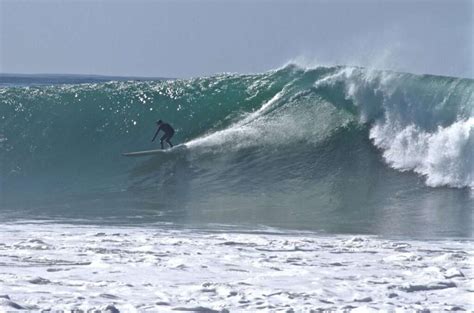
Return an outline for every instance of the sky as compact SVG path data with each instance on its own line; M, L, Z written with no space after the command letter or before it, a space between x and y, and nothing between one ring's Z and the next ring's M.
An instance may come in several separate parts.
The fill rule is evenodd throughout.
M473 1L469 0L256 0L170 0L166 1L138 0L0 0L0 73L54 73L187 78L225 72L252 73L278 68L290 62L303 66L354 65L416 73L423 73L473 78L474 48Z

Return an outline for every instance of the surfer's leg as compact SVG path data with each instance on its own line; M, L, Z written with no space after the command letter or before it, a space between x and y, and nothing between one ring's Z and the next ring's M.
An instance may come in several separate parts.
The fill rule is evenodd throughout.
M170 139L173 137L174 133L171 133L167 135L166 142L171 146L169 147L173 147L172 143L171 143Z
M160 139L161 149L164 149L164 144L162 143L166 140L168 140L168 138L167 134L164 134Z

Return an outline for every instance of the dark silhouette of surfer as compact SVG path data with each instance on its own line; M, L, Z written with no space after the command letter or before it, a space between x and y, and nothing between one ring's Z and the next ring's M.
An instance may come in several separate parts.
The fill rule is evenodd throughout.
M157 121L158 128L152 140L152 142L154 141L161 129L164 133L160 140L162 150L164 147L163 142L166 141L169 145L170 147L174 147L173 146L170 140L173 136L175 131L174 130L168 123L164 123L162 120L158 120L160 121Z

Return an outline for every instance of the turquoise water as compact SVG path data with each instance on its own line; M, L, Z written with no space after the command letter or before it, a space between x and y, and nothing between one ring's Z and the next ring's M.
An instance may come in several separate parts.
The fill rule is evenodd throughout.
M6 220L39 219L121 224L167 222L183 225L235 225L239 227L259 227L266 226L336 233L366 233L407 236L436 237L441 236L472 237L472 220L474 177L474 81L467 79L370 70L353 67L324 67L308 69L290 65L281 69L253 75L225 74L186 80L114 81L52 81L2 82L0 89L0 139L1 185L0 217ZM178 153L142 158L124 158L120 153L158 148L159 143L150 143L158 118L170 122L177 131L173 143L186 143L187 149Z

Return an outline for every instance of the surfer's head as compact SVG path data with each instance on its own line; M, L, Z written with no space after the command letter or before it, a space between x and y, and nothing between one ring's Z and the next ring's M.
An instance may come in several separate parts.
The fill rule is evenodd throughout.
M159 125L163 123L162 120L158 120L156 123Z

